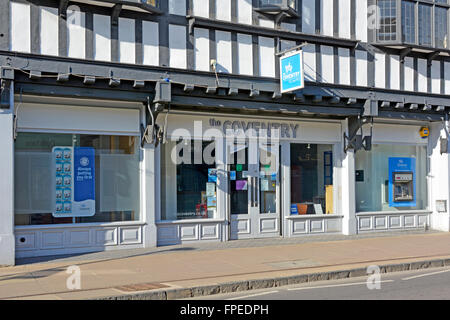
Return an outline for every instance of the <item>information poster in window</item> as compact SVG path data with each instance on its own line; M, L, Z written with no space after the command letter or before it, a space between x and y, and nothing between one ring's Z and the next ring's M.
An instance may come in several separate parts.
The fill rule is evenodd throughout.
M206 195L207 197L211 197L215 196L215 189L216 185L217 184L208 182L206 185Z
M52 148L54 164L55 205L53 213L53 217L80 217L93 216L95 213L95 149L86 147L57 147Z

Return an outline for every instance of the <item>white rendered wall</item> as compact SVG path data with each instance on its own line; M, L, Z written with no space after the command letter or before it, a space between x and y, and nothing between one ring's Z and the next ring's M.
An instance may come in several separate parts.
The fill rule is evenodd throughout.
M59 54L58 47L58 36L59 26L58 22L59 18L58 13L58 9L49 7L40 7L39 12L40 10L40 53L46 55L52 55L56 56Z
M217 53L216 51L217 63L217 72L222 73L232 73L232 52L231 37L231 33L222 31L216 31L216 47Z
M220 20L231 21L231 0L216 0L216 19Z
M169 7L169 12L170 14L186 16L186 3L185 1L175 0L170 0L168 1Z
M405 57L404 66L404 90L407 91L414 91L414 59L411 57Z
M427 92L428 88L427 81L427 60L423 59L418 59L418 91L423 92Z
M445 90L444 94L450 94L450 63L448 62L444 62L444 72Z
M157 22L143 21L142 33L143 57L143 65L152 65L159 66L159 26Z
M30 19L30 5L15 2L11 2L10 5L10 46L11 51L28 52L28 54L31 50Z
M450 197L449 178L450 170L449 172L450 162L449 155L445 153L441 155L439 139L441 137L445 138L448 134L441 123L435 123L430 126L429 146L428 144L430 159L430 171L428 180L429 206L432 211L431 228L437 230L446 231L450 231L450 222L449 203ZM436 205L436 200L445 200L447 204L446 212L437 212ZM446 122L446 126L448 127L448 122Z
M333 0L321 0L321 34L324 35L329 36L333 36Z
M238 21L239 23L252 24L252 16L253 12L252 5L252 0L237 0L237 9Z
M363 42L367 42L368 17L367 8L367 0L357 0L356 2L355 0L356 6L356 25L355 29L356 39L361 41Z
M431 73L431 85L432 93L439 94L441 93L441 79L440 74L441 70L441 62L436 60L432 60Z
M322 44L321 48L322 70L321 74L322 78L322 82L327 83L334 83L334 60L333 47L329 46L323 46Z
M310 81L316 81L317 77L316 72L316 56L315 45L311 44L304 46L303 48L303 52L305 80Z
M238 70L239 74L244 75L253 75L253 59L252 36L245 34L237 34L238 59Z
M367 52L359 50L356 50L355 56L356 64L356 85L359 86L367 86L367 70L368 66L367 61Z
M86 33L85 24L85 13L73 10L67 9L67 53L68 57L74 58L85 59L85 37Z
M14 219L14 154L13 131L13 109L7 110L0 110L0 150L3 150L0 154L0 241L0 265L14 265L15 261ZM13 105L13 97L11 94L10 104Z
M210 51L209 42L209 29L195 28L194 31L194 58L195 70L202 71L210 71L210 66L209 49Z
M274 42L273 38L259 37L259 56L260 64L259 68L260 72L260 76L265 77L275 77L275 49Z
M316 1L314 0L303 0L302 5L302 32L307 33L314 34L316 30L315 25L315 5Z
M375 56L375 87L380 88L385 88L386 84L385 73L385 54L380 53L376 53Z
M119 61L123 63L135 63L136 61L135 56L136 58L135 49L135 20L126 18L119 18L119 29L118 27L119 33L118 37L119 47Z
M400 63L399 56L391 55L390 58L390 89L397 90L401 89L400 88Z
M349 39L351 36L350 26L351 20L351 1L349 0L339 0L338 4L339 8L339 37Z
M209 18L209 0L193 0L193 15L202 17ZM179 1L181 0L177 0Z
M111 61L111 33L110 16L94 14L93 17L93 42L94 40L93 49L94 59L102 61Z
M350 85L350 49L340 48L338 49L339 55L338 59L339 63L339 83L345 85Z
M342 231L344 235L351 235L357 233L357 227L355 199L355 160L354 151L351 149L344 153L341 145L340 151L336 155L338 157L338 162L336 165L338 173L340 177L341 185L338 189L338 196L341 200L341 211L344 216L343 220ZM348 120L344 120L342 123L342 133L348 135Z
M170 63L170 67L179 68L185 69L187 65L186 46L186 27L184 26L173 25L169 25L169 47Z

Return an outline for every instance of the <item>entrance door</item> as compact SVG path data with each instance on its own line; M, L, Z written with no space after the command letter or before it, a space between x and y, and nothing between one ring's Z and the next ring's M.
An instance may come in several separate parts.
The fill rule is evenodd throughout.
M230 239L242 239L280 236L280 188L279 165L279 145L263 144L248 147L248 143L237 143L229 150L228 179L229 214L231 223L231 230Z

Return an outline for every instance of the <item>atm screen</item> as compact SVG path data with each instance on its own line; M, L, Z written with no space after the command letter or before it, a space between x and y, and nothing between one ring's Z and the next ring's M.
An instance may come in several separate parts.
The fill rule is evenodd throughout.
M413 172L393 172L393 198L394 202L410 201L414 201L413 180Z

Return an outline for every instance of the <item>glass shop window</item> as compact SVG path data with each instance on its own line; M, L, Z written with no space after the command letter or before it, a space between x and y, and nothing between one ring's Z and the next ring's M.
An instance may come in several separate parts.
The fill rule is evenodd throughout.
M291 214L295 215L312 214L329 214L334 213L333 202L333 162L332 145L312 144L290 144L290 155L291 167L290 171L291 179Z
M31 225L77 223L135 221L139 220L140 205L138 139L133 136L119 136L76 134L32 133L18 133L15 145L15 185L15 225ZM77 215L76 204L80 201L80 213L85 207L81 200L86 190L90 190L90 213L84 216L71 217ZM91 170L84 185L80 183L87 167ZM77 150L81 150L91 155L76 158ZM59 150L63 150L62 157L58 154ZM71 149L73 154L68 153Z
M356 212L398 211L405 210L419 210L426 209L427 205L427 191L426 178L427 172L426 157L426 146L406 145L373 144L371 152L357 152L355 156L356 196Z
M186 140L180 141L172 141L162 145L161 178L162 201L161 220L168 220L197 219L213 218L216 216L217 208L217 181L218 177L217 173L215 157L215 145L214 141Z

